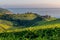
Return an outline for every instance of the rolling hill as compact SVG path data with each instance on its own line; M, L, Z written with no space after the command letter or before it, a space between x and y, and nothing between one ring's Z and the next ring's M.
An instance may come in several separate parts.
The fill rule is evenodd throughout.
M11 25L12 27L20 27L20 28L24 28L24 27L30 27L30 26L33 26L39 23L38 22L42 22L39 24L44 23L45 21L47 22L48 21L56 20L56 18L50 17L49 16L45 16L45 17L44 16L40 16L41 15L35 14L35 13L25 13L25 14L0 14L0 20L2 20L3 21L2 24L4 24L5 21L6 23L10 23L9 25ZM11 22L11 23L10 22ZM6 25L7 25L7 24ZM12 24L12 25L11 24Z
M12 14L14 13L10 14L11 12L5 9L0 8L0 39L3 40L59 40L60 35L59 37L60 33L60 19L59 18L55 18L48 15L42 16L35 13L30 12L22 14Z

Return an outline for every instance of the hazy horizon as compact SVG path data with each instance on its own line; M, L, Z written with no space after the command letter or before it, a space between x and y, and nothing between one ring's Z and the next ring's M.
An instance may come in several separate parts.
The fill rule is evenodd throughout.
M60 8L60 0L0 0L0 8Z

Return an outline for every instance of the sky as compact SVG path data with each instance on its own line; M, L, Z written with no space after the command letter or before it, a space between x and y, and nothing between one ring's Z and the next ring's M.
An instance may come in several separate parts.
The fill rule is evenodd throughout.
M19 8L60 8L60 0L0 0L0 7L4 7L2 8L6 7L4 8L11 8L9 7L13 8L17 7L17 8L21 7Z

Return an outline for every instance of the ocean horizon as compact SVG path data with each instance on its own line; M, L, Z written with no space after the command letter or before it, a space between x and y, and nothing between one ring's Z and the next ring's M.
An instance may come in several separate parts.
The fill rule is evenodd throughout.
M21 14L29 12L36 13L40 15L49 15L53 17L60 18L60 8L7 8L7 9L16 14L17 13Z

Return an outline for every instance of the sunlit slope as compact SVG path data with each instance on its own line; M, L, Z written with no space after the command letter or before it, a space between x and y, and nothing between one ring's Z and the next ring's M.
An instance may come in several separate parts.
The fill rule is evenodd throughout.
M56 21L45 22L44 24L40 25L33 26L26 28L24 28L20 29L22 28L18 29L7 30L7 32L14 32L12 31L18 32L27 30L30 31L32 31L39 30L44 29L42 30L47 29L53 28L52 29L56 28L60 28L60 21L58 20L54 20Z
M3 31L7 30L13 27L11 26L13 25L12 22L4 20L0 20L0 32Z
M36 18L37 16L37 15L30 13L32 14L28 13L25 13L27 14L13 14L13 16L12 17L16 19L25 20L32 20Z

